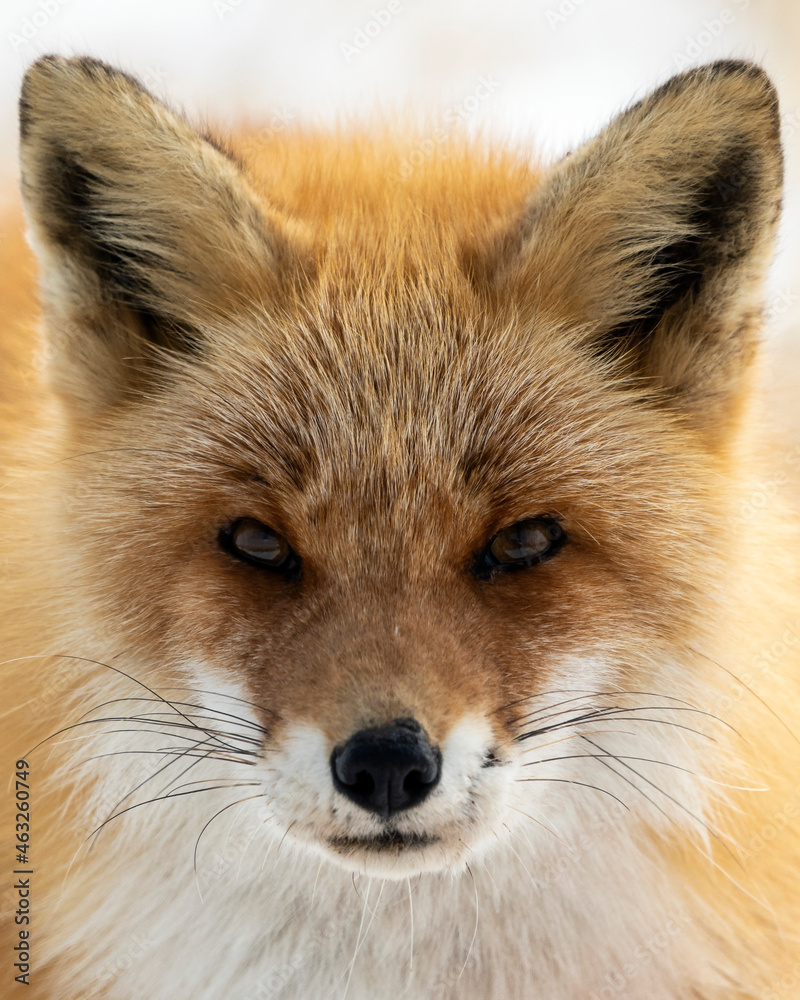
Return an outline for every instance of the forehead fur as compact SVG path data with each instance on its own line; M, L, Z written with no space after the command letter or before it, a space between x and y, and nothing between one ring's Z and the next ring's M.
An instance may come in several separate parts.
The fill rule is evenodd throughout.
M203 397L224 422L220 437L251 453L254 473L303 488L326 481L332 490L359 482L383 486L391 495L408 488L489 489L501 497L536 478L544 495L552 491L554 463L571 470L586 490L597 474L613 475L613 456L628 452L621 475L630 474L630 455L658 451L666 462L665 432L677 423L663 411L634 405L649 396L646 384L624 383L581 343L580 331L520 303L470 275L469 247L484 244L518 217L537 184L537 171L514 150L479 151L467 142L450 140L408 173L400 169L422 140L418 137L346 135L280 135L258 143L245 137L239 149L250 180L267 207L300 224L311 240L303 278L263 297L253 288L233 321L207 332L207 356L190 362L195 377L177 385L178 392ZM245 431L226 438L228 421Z
M475 239L517 215L535 187L541 172L527 153L455 134L444 137L438 129L423 131L376 125L372 127L345 127L325 133L289 130L265 137L260 133L236 137L233 152L244 161L250 181L266 203L307 222L310 228L325 235L332 258L341 261L368 242L378 254L378 260L390 259L405 249L414 264L432 263L431 250L454 251L463 238Z

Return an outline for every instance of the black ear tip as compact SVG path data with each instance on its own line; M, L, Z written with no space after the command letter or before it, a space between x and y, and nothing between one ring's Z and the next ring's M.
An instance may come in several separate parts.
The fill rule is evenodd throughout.
M145 88L135 76L92 56L82 56L66 57L56 54L48 54L37 59L28 67L23 80L23 89L37 83L46 81L53 82L58 79L78 81L87 79L93 82L106 82L113 81L122 82L141 90Z
M759 64L748 60L740 59L720 59L708 64L704 67L710 75L735 76L747 76L769 80L767 73Z
M762 66L746 60L724 59L687 69L671 77L649 95L635 104L631 109L636 113L642 109L656 109L664 99L684 101L695 117L708 117L710 126L715 116L721 115L732 129L735 125L736 115L754 136L760 131L761 139L773 145L780 140L780 112L778 95L774 83Z
M698 81L706 80L711 81L724 80L747 79L758 82L765 87L773 88L772 81L765 69L760 65L752 61L741 59L722 59L693 67L675 75L669 82Z
M771 78L764 68L758 64L747 60L729 59L722 59L690 69L671 78L664 86L664 90L681 89L687 86L708 85L715 87L723 86L737 89L740 95L748 95L763 94L764 103L777 111L778 103L777 91Z
M38 69L45 69L50 67L64 65L68 60L67 58L54 53L41 56L34 61L29 68L28 72L34 71Z
M759 64L745 60L726 59L728 60L719 60L708 65L707 70L710 79L724 78L725 79L746 81L766 94L777 103L777 91L773 81L765 69Z
M59 78L63 78L69 74L71 66L79 60L72 59L56 54L49 54L38 58L28 67L24 75L22 85L22 94L23 98L32 91L41 87L57 85Z
M51 54L39 58L29 66L23 78L19 101L20 139L27 139L35 120L37 106L50 107L50 114L56 108L66 94L82 94L82 99L92 102L92 90L99 87L120 92L147 94L145 86L134 76L91 56L73 56L69 57Z

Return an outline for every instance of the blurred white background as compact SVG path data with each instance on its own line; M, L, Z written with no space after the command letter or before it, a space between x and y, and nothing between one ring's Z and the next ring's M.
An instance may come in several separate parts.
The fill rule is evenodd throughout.
M730 55L762 62L777 83L782 97L787 164L786 212L768 297L771 341L780 351L780 387L797 414L800 359L800 78L800 0L390 0L18 0L3 0L0 16L0 174L13 177L16 153L16 95L25 66L40 53L92 54L138 74L154 92L168 96L191 115L231 124L243 116L273 124L310 122L408 107L440 111L455 104L466 110L464 126L529 141L540 157L553 158L591 134L616 112L670 75L695 64Z

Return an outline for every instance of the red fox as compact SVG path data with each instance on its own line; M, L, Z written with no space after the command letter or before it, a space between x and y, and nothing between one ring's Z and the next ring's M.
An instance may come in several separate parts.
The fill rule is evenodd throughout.
M526 151L454 135L433 147L399 125L220 137L197 130L128 75L92 58L43 57L27 71L21 95L21 179L28 238L38 261L41 306L20 227L10 220L2 247L2 622L5 770L3 995L65 1000L446 1000L767 1000L800 996L800 638L797 515L776 501L753 517L748 498L786 457L765 433L758 363L763 291L781 205L782 163L777 95L763 70L747 62L721 61L673 77L559 162L540 168Z

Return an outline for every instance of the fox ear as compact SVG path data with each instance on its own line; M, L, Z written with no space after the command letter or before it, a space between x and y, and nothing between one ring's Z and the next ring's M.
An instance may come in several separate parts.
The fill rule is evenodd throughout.
M614 357L627 371L657 384L665 397L712 433L734 415L758 335L763 277L770 258L781 203L782 159L777 95L765 73L751 63L728 61L708 65L675 77L611 122L600 134L556 165L533 196L519 225L494 248L495 279L509 290L511 285L536 314L552 317L583 333L592 352Z
M202 327L230 314L246 297L260 294L287 261L288 244L279 220L267 217L232 158L149 94L137 80L94 59L46 57L33 64L25 76L20 103L22 188L31 238L41 263L43 296L48 332L53 341L55 383L85 399L88 394L111 400L143 369L141 362L156 346L179 352L202 351Z

